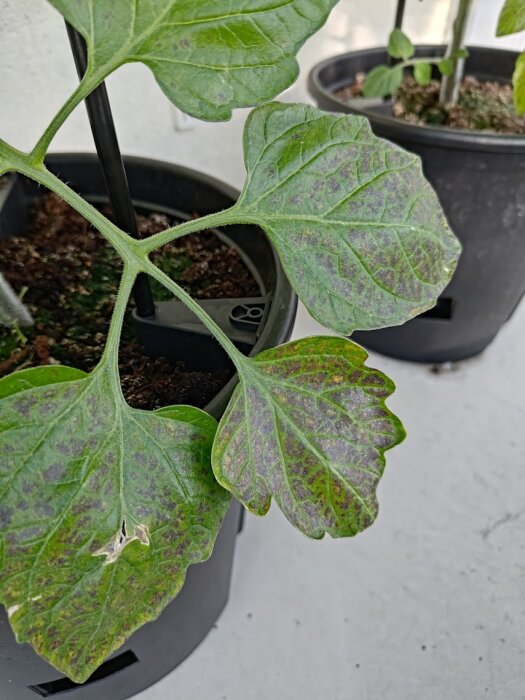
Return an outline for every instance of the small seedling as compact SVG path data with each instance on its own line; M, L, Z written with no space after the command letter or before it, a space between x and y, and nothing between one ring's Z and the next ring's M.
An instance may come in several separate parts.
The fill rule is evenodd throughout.
M403 82L407 69L412 69L413 77L418 84L424 86L431 82L434 67L438 70L442 81L439 103L443 108L457 103L464 70L464 61L468 56L468 52L464 44L465 32L473 5L473 0L460 0L453 27L451 40L444 57L415 57L416 49L407 35L398 26L391 32L387 48L389 58L399 61L393 65L379 65L369 72L363 86L364 97L385 97L395 94ZM506 0L500 15L497 31L498 36L508 35L525 30L525 0ZM521 53L517 60L513 78L514 93L514 103L517 114L525 114L525 53Z
M500 15L497 30L497 36L505 36L525 31L525 0L506 0ZM525 114L525 52L521 52L516 62L513 77L513 91L515 108L518 114Z

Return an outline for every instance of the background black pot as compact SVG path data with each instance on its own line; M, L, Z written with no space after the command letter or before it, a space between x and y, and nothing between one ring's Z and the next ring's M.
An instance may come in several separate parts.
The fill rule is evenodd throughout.
M144 626L82 686L77 686L54 670L27 645L17 645L4 610L0 608L0 700L30 700L64 694L72 700L124 700L148 687L175 668L204 638L222 611L228 599L236 535L240 527L242 512L240 505L234 501L221 529L213 555L207 562L190 567L184 587L178 597L166 608L157 621ZM246 326L242 336L242 324L231 325L232 335L246 351L254 354L288 340L294 324L297 300L284 274L275 252L262 230L254 226L228 226L222 238L238 250L260 286L258 327ZM131 192L136 209L190 216L195 212L205 215L228 207L236 201L238 194L235 190L212 178L184 168L160 162L126 157L125 162ZM103 178L95 155L68 154L51 156L47 160L48 167L89 200L96 202L105 201ZM26 229L32 204L41 193L34 183L14 176L0 190L0 238L23 233ZM203 330L196 327L190 333L183 329L176 339L197 370L227 366L228 360L223 351ZM237 381L234 376L205 409L219 418L224 410ZM149 344L154 352L156 341L174 360L178 357L176 348L170 347L169 339L153 329ZM247 300L227 300L233 311ZM242 314L232 313L231 319L242 318Z
M358 72L367 72L388 60L384 47L348 53L327 60L314 67L309 76L309 88L320 107L326 110L365 115L370 121L374 132L421 156L425 174L438 194L450 224L463 246L463 251L456 273L434 309L399 327L353 334L354 339L368 347L388 355L404 359L427 362L442 362L462 359L479 353L493 340L502 325L508 320L525 292L525 136L511 136L450 129L445 127L412 125L393 118L390 103L357 99L347 104L332 93L352 82ZM509 82L517 54L511 51L471 47L466 66L467 73L483 80ZM444 54L445 46L418 46L417 56L437 56Z

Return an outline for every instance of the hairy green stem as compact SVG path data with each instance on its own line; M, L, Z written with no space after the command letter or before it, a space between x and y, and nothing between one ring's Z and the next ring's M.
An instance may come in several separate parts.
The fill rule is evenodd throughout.
M427 57L421 58L413 58L402 61L396 64L396 68L399 67L404 68L413 66L417 64L422 63L434 65L438 65L443 59L441 57L437 58Z
M151 261L147 260L144 268L144 271L159 282L188 307L214 336L227 353L238 371L242 372L245 366L245 357L235 346L225 333L192 297L181 287L157 267Z
M53 139L60 128L74 110L102 81L103 77L99 79L91 74L88 69L84 77L70 97L66 101L54 117L37 143L30 153L30 159L35 164L43 163L46 154Z
M147 254L179 238L187 235L191 233L219 227L234 223L240 223L239 217L235 215L235 205L228 209L195 219L190 220L172 227L141 241L140 246L141 250Z
M239 223L243 217L239 217L234 206L227 210L186 222L142 241L137 241L114 225L102 214L67 185L47 170L43 164L35 164L31 156L13 148L0 140L0 158L10 163L10 169L30 178L57 194L95 227L115 249L125 263L125 267L112 321L105 353L116 357L114 363L118 373L118 347L123 319L128 299L137 274L143 271L158 281L186 305L196 315L215 337L229 355L239 372L245 364L244 357L223 331L193 298L148 259L148 254L162 245L192 232L233 223Z
M452 105L456 104L459 96L459 91L464 69L464 58L460 58L459 54L463 47L467 25L472 5L472 0L460 0L457 14L453 26L453 34L451 42L448 47L445 57L451 59L453 66L453 73L447 76L443 75L439 102L441 106Z
M12 170L30 178L57 194L92 224L114 247L125 262L130 263L142 258L143 254L139 249L139 242L133 239L126 233L112 223L92 205L83 198L65 183L45 168L44 164L35 164L31 156L0 142L0 156L4 155L11 165Z
M116 384L120 386L118 365L119 361L119 348L121 335L127 307L134 283L139 270L135 265L125 264L113 311L104 351L100 364L108 365L111 373L116 380Z

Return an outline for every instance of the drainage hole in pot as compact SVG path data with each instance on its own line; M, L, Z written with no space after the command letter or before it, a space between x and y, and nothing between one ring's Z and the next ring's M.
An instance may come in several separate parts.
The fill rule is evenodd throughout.
M29 687L33 692L41 697L48 697L75 690L108 677L138 662L139 660L133 651L129 650L103 663L85 684L77 684L67 678L63 678Z
M447 320L451 320L453 316L454 306L454 302L452 298L440 297L433 308L423 313L418 317L423 318Z

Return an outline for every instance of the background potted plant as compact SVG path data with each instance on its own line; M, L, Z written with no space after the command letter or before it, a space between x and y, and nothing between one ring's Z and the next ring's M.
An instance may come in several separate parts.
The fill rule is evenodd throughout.
M437 362L463 359L481 352L493 339L504 322L509 318L525 292L525 240L521 234L521 222L525 196L523 177L525 145L525 118L519 115L523 110L523 56L511 51L463 46L465 28L475 0L460 0L449 46L415 46L400 30L406 2L400 0L397 7L396 25L387 47L351 52L325 61L315 66L309 77L310 90L320 106L327 110L367 115L375 132L422 156L424 172L437 192L451 226L462 243L463 253L454 277L434 308L400 327L354 335L355 340L386 354L410 360ZM504 4L498 30L500 34L524 29L523 2L509 1ZM510 84L514 74L514 107Z
M384 467L384 453L404 438L403 427L384 403L395 387L387 377L365 365L366 353L351 341L334 336L306 338L247 356L203 306L156 264L157 251L188 234L229 227L242 242L261 226L274 246L293 287L314 316L339 334L401 322L433 304L454 270L460 250L416 157L373 136L365 118L332 116L308 106L265 103L298 74L294 54L304 40L323 23L335 2L299 0L277 8L262 2L249 10L228 3L221 14L166 1L155 9L127 0L106 4L51 2L86 41L88 53L81 82L29 154L0 141L0 176L14 172L59 196L88 221L114 249L124 265L102 357L91 373L58 364L18 370L0 379L0 599L19 642L29 642L41 656L69 677L32 685L29 676L10 678L13 650L2 653L2 698L48 696L103 677L99 683L75 688L76 697L128 697L167 671L141 672L129 653L122 664L129 682L95 670L143 624L156 619L182 588L188 566L208 559L234 496L253 513L266 514L273 498L291 522L310 538L353 536L372 523L377 513L376 488ZM91 95L114 69L131 60L146 62L169 97L189 114L205 119L227 119L235 106L260 103L247 120L244 144L247 180L239 199L229 207L219 185L210 183L217 209L139 240L108 219L98 208L52 172L67 173L84 195L94 195L82 184L94 161L84 161L79 175L64 161L44 161L51 139L77 104ZM122 392L118 358L129 297L135 291L139 316L149 284L142 274L157 282L187 307L226 351L236 371L238 384L218 425L211 415L191 406L166 406L151 412L129 406ZM92 111L92 122L113 208L129 203L115 144L101 142L113 136ZM188 206L187 172L170 179L177 210ZM156 634L152 631L146 664L155 665ZM138 184L154 171L130 165ZM159 644L172 642L178 631L170 628ZM214 584L208 569L199 593ZM194 606L196 594L189 592L182 607Z

